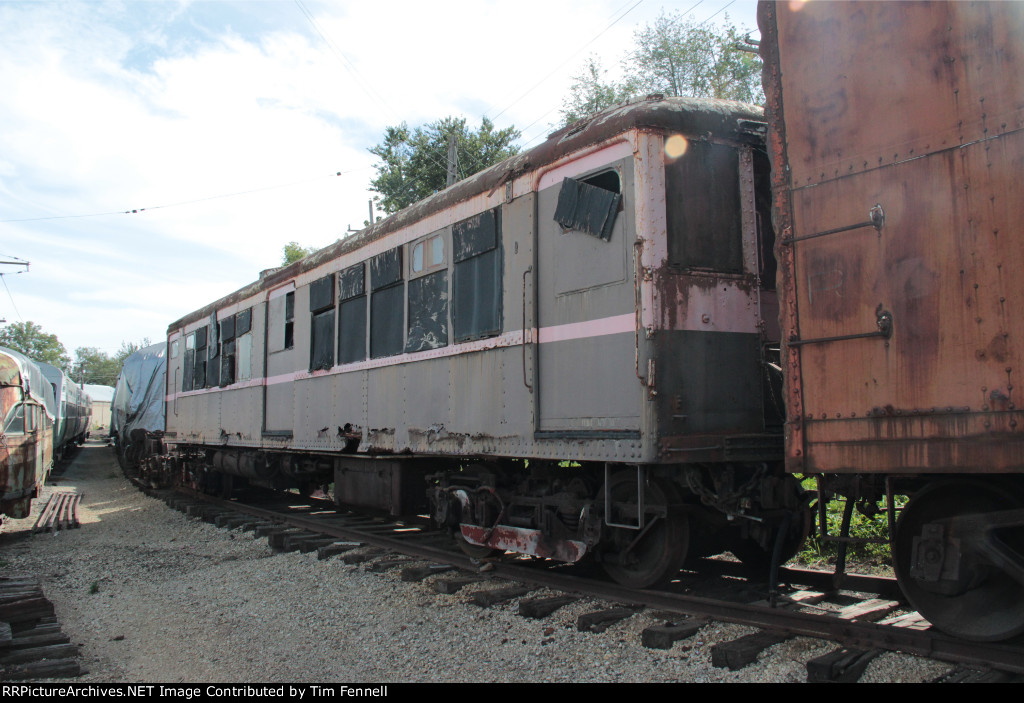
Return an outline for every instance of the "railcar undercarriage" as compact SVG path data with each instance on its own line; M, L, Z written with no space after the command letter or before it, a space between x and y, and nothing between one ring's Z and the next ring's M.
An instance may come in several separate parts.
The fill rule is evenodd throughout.
M443 472L427 477L433 482L428 498L435 523L450 530L462 549L475 558L506 550L575 563L590 553L616 581L634 587L648 587L672 579L688 559L730 550L752 568L763 569L792 557L803 542L810 527L809 498L793 478L782 475L780 467L765 464L714 466L634 466L606 464L564 467L552 462L531 462L525 467L519 462L482 462L455 472Z

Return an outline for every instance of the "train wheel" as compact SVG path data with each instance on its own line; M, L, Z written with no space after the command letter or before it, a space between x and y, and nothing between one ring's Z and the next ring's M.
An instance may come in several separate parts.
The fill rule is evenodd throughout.
M608 528L602 551L602 566L615 581L631 588L645 588L666 582L677 574L688 554L690 534L687 516L674 507L681 503L677 491L670 483L657 479L647 481L645 498L646 514L645 529ZM627 472L612 478L608 489L613 503L633 503L636 498L636 475ZM635 517L621 518L613 514L612 521L625 523L635 521ZM665 513L665 517L656 517L657 513Z
M763 548L758 542L752 539L741 539L729 546L729 551L741 561L746 568L755 573L766 573L770 569L774 548L774 544L778 534L778 528L772 528L772 537L767 548ZM782 544L779 565L785 564L798 554L809 534L812 522L812 516L809 508L805 507L793 516Z
M932 484L914 495L900 515L893 544L894 569L901 588L912 605L932 624L951 635L974 641L998 641L1024 633L1024 585L996 566L966 540L961 542L959 559L945 552L958 547L948 540L930 533L943 520L960 516L977 515L1024 508L1024 501L995 485L968 481L953 481ZM996 542L1016 553L1017 565L1024 559L1024 528L1019 525L995 530L991 534Z

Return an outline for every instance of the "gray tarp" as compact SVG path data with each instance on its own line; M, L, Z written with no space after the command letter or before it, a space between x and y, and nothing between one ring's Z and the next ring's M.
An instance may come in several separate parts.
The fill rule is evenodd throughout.
M164 427L165 399L165 381L167 365L166 352L166 343L162 342L145 348L129 356L125 361L115 389L111 407L111 435L116 435L122 444L126 446L131 430L139 428L149 431L162 431Z

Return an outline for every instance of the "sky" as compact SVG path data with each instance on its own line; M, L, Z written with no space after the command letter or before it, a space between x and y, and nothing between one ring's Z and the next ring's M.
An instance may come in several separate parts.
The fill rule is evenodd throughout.
M521 0L316 2L312 0L57 2L0 0L0 284L0 325L31 321L58 337L73 358L78 347L94 347L113 355L124 343L161 342L170 323L258 279L260 271L281 264L283 246L291 241L320 249L367 221L375 158L368 150L381 141L386 127L404 122L413 128L450 115L466 118L474 130L485 115L500 129L512 125L523 131L520 148L536 146L556 127L568 88L591 54L613 73L633 44L633 34L665 10L716 24L726 18L757 36L755 0Z

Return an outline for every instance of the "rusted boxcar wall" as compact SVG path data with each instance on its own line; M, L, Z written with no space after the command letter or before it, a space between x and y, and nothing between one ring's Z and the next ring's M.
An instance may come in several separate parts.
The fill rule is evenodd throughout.
M1024 469L1024 445L1020 411L1024 281L1018 274L1024 256L1018 179L1024 171L1024 88L1019 33L1024 27L1024 3L838 3L762 3L759 9L778 232L779 284L788 401L787 454L792 471L1019 471Z

